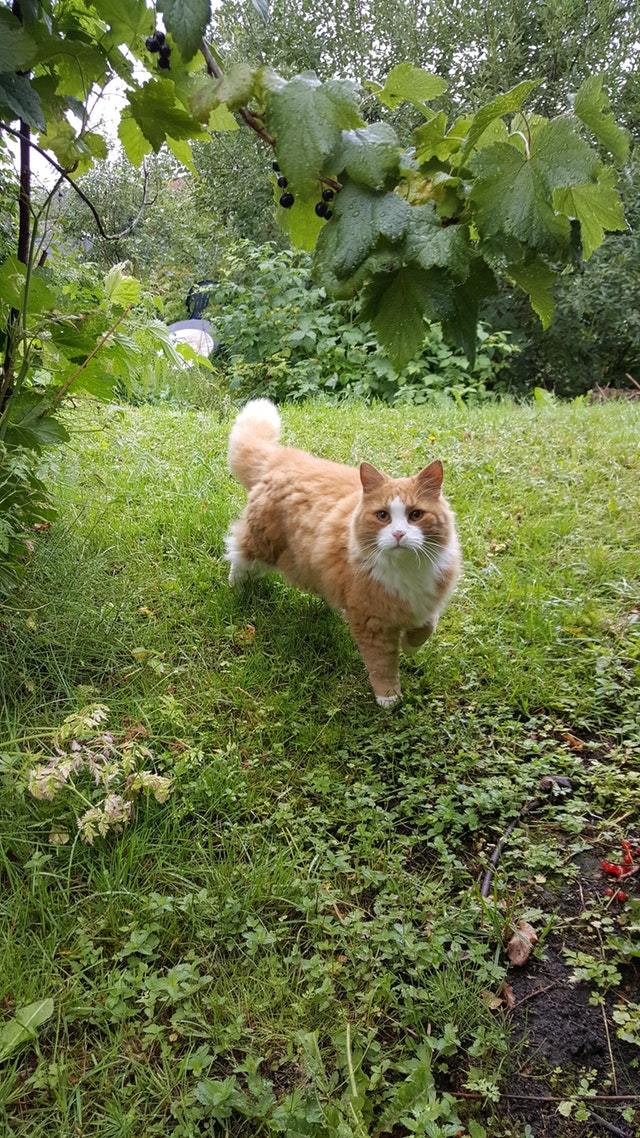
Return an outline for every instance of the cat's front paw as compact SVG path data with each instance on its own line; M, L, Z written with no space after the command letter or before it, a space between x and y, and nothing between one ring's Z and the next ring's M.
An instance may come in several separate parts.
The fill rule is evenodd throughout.
M390 693L392 694L380 695L376 695L376 701L378 705L386 710L390 710L394 706L401 700L401 693Z

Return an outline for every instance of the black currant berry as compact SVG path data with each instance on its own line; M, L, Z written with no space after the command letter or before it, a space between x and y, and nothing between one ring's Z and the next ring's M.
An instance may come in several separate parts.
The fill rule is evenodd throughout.
M164 44L159 47L159 54L162 59L169 59L171 54L171 50L170 45Z
M145 45L148 51L152 53L158 52L160 46L156 34L146 38Z
M279 172L280 171L280 167L278 162L273 160L272 164L272 168L275 172Z
M324 216L326 221L329 221L333 215L333 211L331 209L327 209L325 214Z
M335 195L333 190L329 188L325 188L322 192L322 197L325 202L329 202L333 199Z
M327 211L327 204L323 201L319 201L315 206L315 211L316 215L320 218L326 217Z
M164 32L160 30L156 30L155 37L160 47L165 44L166 37Z
M280 176L277 180L277 184L281 189L285 189L288 185L288 182L285 176Z
M279 198L280 204L283 208L288 209L292 207L294 203L294 197L292 193L288 192L284 192Z
M170 70L170 59L167 57L160 57L157 65L159 69L166 70Z

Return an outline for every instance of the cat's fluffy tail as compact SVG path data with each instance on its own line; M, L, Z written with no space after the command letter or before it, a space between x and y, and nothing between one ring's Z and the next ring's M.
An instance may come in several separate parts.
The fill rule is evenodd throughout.
M228 448L228 462L230 470L239 481L248 489L261 479L273 450L278 444L281 425L280 415L275 405L269 399L257 399L251 401L245 406L236 419L230 432Z

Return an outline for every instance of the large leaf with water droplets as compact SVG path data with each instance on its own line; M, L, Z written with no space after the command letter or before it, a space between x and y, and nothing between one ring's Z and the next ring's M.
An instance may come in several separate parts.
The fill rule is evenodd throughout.
M357 88L353 82L333 80L323 83L312 73L305 73L267 92L267 127L275 137L278 161L293 193L306 197L319 192L321 174L330 173L329 160L341 140L341 132L363 126L358 109Z
M587 78L583 83L577 93L574 105L575 113L593 133L601 145L612 154L616 162L621 165L625 162L629 151L629 136L615 121L611 111L608 97L603 88L603 75L594 75Z

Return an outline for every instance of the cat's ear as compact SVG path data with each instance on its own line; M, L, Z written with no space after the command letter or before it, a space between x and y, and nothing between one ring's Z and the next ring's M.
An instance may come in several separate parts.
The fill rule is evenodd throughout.
M370 492L379 487L384 481L384 475L373 466L365 461L360 466L360 477L364 493Z
M428 495L435 496L439 494L442 486L444 472L441 460L435 460L420 472L416 477L416 481L421 491Z

